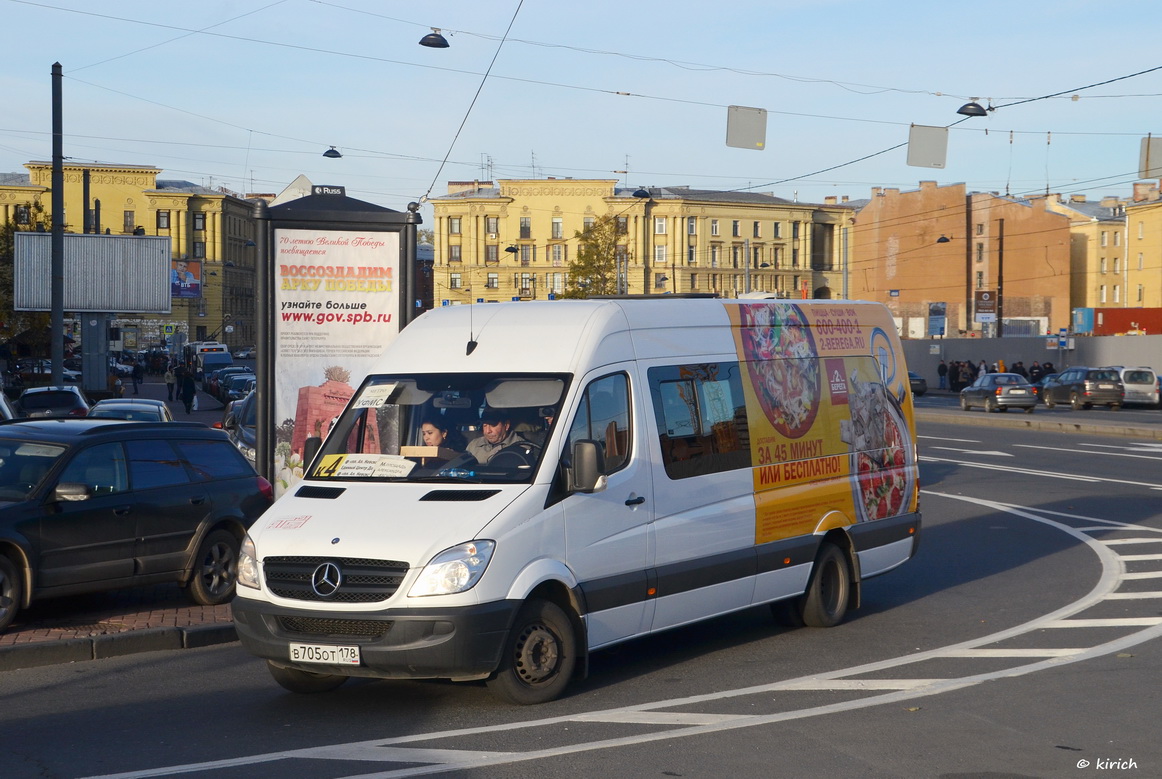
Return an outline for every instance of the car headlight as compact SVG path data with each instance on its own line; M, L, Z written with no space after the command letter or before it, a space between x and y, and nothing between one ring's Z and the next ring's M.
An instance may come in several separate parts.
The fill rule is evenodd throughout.
M490 540L477 540L453 547L438 554L425 567L409 592L409 597L418 597L459 593L469 590L477 583L487 567L495 547L495 542Z
M255 545L250 536L246 534L241 545L239 554L237 582L238 585L256 589L260 589L260 576Z

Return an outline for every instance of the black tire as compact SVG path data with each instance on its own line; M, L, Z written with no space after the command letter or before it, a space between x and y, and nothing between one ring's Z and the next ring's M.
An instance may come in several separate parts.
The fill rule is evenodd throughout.
M0 632L6 629L13 621L21 606L23 585L17 566L5 556L0 555Z
M283 667L268 661L268 669L276 682L286 690L300 694L311 694L331 691L345 683L350 678L347 676L308 672L297 669Z
M561 695L571 680L576 664L576 637L573 625L566 613L556 604L542 600L531 600L521 608L506 641L500 665L495 676L486 683L490 691L505 701L520 705L538 704L553 700Z
M1121 404L1111 404L1109 407L1111 411L1117 411L1121 409Z
M209 533L203 540L194 559L193 568L186 592L193 602L200 605L216 605L228 602L234 596L237 578L240 542L233 534L225 530L216 530Z
M838 547L829 542L824 542L820 547L803 600L802 615L804 624L809 627L832 627L840 623L845 617L850 595L851 575L845 555Z
M1082 410L1085 406L1078 394L1074 393L1070 395L1070 405L1072 410Z
M1045 395L1044 399L1044 403L1049 410L1055 407L1055 403L1050 396Z
M967 397L962 395L960 398L960 405L962 410L966 411L970 410L971 407Z
M800 628L805 626L802 614L803 598L799 597L775 602L770 604L771 613L775 622L782 626L792 628Z

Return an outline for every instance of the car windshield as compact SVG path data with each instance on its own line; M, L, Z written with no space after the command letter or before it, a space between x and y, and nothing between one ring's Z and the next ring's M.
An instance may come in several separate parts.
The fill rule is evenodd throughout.
M335 423L308 477L315 479L507 483L531 481L567 385L568 375L435 374L433 375L370 376Z
M15 501L27 499L48 473L66 450L65 446L25 442L5 441L0 443L0 501Z
M1153 384L1156 379L1152 371L1142 370L1127 370L1124 374L1124 380L1126 383L1139 384Z

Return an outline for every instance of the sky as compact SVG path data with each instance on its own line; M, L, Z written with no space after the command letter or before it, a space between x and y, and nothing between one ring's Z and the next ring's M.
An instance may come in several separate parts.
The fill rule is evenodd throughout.
M627 187L668 186L765 192L790 200L819 203L829 196L867 199L873 186L913 189L923 180L1018 196L1046 193L1127 196L1137 177L1141 139L1162 134L1162 61L1152 37L1162 26L1162 2L1135 0L1112 5L1074 0L935 2L835 0L726 0L716 3L591 0L583 4L537 0L398 2L391 0L148 0L0 0L6 66L0 72L0 173L24 173L27 160L52 160L51 67L62 64L64 154L70 161L156 166L162 177L241 192L279 192L301 173L316 184L344 186L348 195L396 210L447 193L447 181L558 177L612 179ZM910 125L949 126L944 168L906 165ZM727 111L733 105L767 110L763 150L727 147ZM962 121L956 109L972 98L995 111ZM443 50L417 45L430 28L439 28L451 45ZM343 158L321 156L332 145Z

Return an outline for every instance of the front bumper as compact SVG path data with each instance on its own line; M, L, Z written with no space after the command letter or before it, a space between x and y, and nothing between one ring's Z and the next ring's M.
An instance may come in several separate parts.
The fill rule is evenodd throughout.
M374 612L333 612L289 608L237 596L231 604L236 628L243 647L252 654L283 666L316 673L395 679L472 679L488 677L498 666L509 629L521 604L517 601L502 601L461 608L399 609ZM360 666L291 663L289 643L359 646L361 659Z

